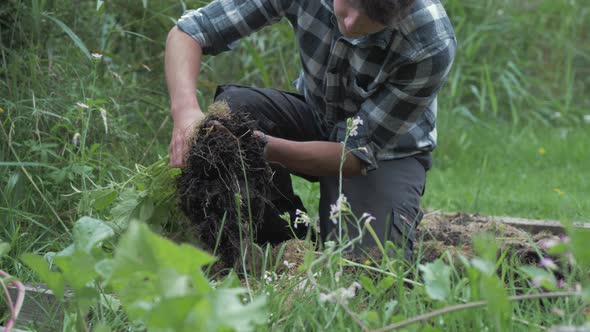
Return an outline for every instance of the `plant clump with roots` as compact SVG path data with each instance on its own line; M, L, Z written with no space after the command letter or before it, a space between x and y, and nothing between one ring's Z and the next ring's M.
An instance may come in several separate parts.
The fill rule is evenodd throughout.
M256 226L262 225L265 209L269 207L268 197L271 186L272 172L263 155L264 144L254 133L257 125L244 112L230 111L228 104L223 102L211 104L208 114L196 129L189 142L190 148L186 161L186 166L177 180L177 188L180 199L180 208L196 227L197 235L202 244L221 257L222 262L231 265L256 239Z

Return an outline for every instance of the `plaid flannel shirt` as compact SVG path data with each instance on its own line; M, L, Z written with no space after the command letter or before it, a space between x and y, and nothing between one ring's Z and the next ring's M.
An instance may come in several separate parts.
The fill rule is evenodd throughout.
M297 90L303 95L312 108L318 124L333 141L344 141L347 118L359 116L364 122L358 128L358 134L347 139L347 148L366 163L365 171L376 169L378 161L405 157L434 149L436 145L437 135L436 129L437 95L448 75L454 58L456 41L451 24L443 7L438 0L418 0L408 16L395 25L373 34L354 39L346 38L339 32L333 10L333 0L215 0L203 8L187 11L178 21L178 28L196 39L202 47L205 54L215 54L234 48L240 39L265 26L287 18L295 30L302 66L302 72L296 84Z

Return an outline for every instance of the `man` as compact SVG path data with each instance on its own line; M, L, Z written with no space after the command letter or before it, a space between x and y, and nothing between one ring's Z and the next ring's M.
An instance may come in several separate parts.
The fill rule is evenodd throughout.
M166 75L171 101L171 112L174 122L170 153L171 167L183 167L187 148L186 138L191 129L203 116L195 94L202 54L214 54L231 49L238 40L265 26L286 17L293 26L299 47L302 71L296 85L299 95L276 90L236 86L219 86L216 100L226 100L232 109L248 111L258 122L262 138L267 142L265 156L269 162L278 165L274 181L279 191L276 205L293 213L296 208L303 209L301 202L292 192L289 172L320 180L320 227L323 240L334 239L340 236L336 220L330 218L330 208L340 196L339 174L341 158L344 151L342 192L358 218L366 211L376 218L371 224L382 241L390 240L405 250L404 255L409 259L413 247L415 227L421 219L420 200L425 188L426 172L431 166L430 152L436 147L436 97L447 77L454 58L456 41L447 14L438 0L215 0L205 7L185 13L169 34L166 47ZM258 238L272 242L284 240L287 235L285 223L276 218L265 223ZM357 118L358 132L346 139L346 119ZM364 236L361 244L356 246L357 252L373 247L375 243L370 236ZM357 236L355 227L348 227L349 237Z

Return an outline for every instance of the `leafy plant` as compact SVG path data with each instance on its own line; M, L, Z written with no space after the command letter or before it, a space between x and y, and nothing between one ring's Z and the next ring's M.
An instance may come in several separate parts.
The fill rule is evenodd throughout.
M55 293L57 297L63 300L65 286L70 286L73 293L68 306L70 314L65 316L76 321L77 326L84 328L88 312L106 296L116 303L120 303L129 320L152 331L193 331L197 330L220 331L229 329L235 331L252 331L256 325L264 322L266 318L265 297L247 298L245 289L233 287L233 274L213 288L203 273L202 268L216 259L195 247L184 244L178 245L153 233L146 225L136 221L130 223L128 229L121 237L113 253L110 249L115 232L107 223L86 216L75 223L73 233L74 243L62 251L50 256L49 262L41 256L26 254L21 257ZM53 272L52 263L58 268ZM109 294L111 289L114 293L114 298Z

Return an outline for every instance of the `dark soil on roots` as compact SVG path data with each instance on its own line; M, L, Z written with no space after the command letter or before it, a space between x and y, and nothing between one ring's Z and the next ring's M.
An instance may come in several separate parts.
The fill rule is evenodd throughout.
M197 236L201 243L221 258L221 262L231 267L242 252L250 252L247 247L255 240L256 226L262 224L265 209L269 203L266 198L270 191L272 175L271 169L263 157L264 143L253 134L256 129L255 121L249 119L246 114L239 112L230 112L227 103L216 103L210 106L208 114L198 127L190 141L190 147L185 168L177 180L177 187L181 210L196 227Z

